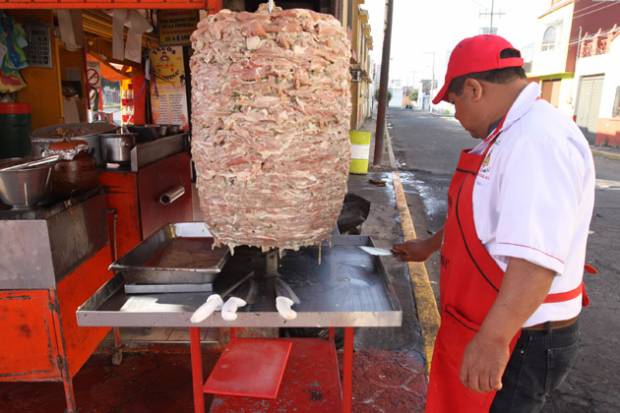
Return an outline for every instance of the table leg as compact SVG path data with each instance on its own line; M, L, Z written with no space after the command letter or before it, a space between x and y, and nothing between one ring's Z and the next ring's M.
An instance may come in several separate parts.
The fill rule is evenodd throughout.
M67 375L63 374L63 383L65 395L66 407L65 413L77 413L77 407L72 380L67 371Z
M190 327L190 346L192 369L193 390L194 402L194 413L205 413L205 408L203 388L203 372L201 348L200 328L194 327Z
M344 328L344 349L343 372L343 413L352 413L352 385L353 363L354 337L354 329L350 327Z
M112 364L116 366L120 366L122 362L123 358L123 346L121 338L120 328L116 327L113 328L114 346L115 348L112 357Z

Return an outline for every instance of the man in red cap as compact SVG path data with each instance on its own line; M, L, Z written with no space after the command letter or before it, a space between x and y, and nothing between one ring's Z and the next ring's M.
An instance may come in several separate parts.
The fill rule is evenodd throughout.
M538 84L527 82L520 53L506 39L493 35L480 35L461 41L451 54L444 85L434 100L435 104L443 100L454 104L458 121L473 137L482 140L476 147L462 153L448 193L448 212L444 229L428 239L414 241L394 246L394 253L403 260L422 261L441 248L440 296L441 324L435 343L427 400L426 412L539 412L550 394L564 379L576 356L578 337L578 316L586 300L583 281L586 246L594 200L595 174L589 145L577 126L565 115L539 97Z

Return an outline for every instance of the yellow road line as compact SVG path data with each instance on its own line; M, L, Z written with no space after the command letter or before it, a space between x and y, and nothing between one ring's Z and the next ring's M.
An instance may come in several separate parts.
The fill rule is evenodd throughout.
M417 311L417 314L421 327L426 362L427 374L430 374L431 363L435 339L440 322L439 312L426 267L424 263L408 262L408 267L413 289ZM412 240L417 238L413 220L409 210L399 173L394 171L393 176L393 183L396 196L396 203L400 216L402 228L405 240Z

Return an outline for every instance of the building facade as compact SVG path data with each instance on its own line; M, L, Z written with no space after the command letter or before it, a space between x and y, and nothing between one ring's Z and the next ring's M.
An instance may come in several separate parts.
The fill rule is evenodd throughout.
M352 2L353 7L351 20L352 26L351 31L352 53L351 70L352 78L351 89L353 110L351 116L351 129L356 129L360 128L366 119L371 116L371 102L372 97L371 93L372 73L372 64L370 56L370 52L373 47L368 11L360 8L365 0L347 0Z
M549 10L538 18L538 40L528 77L532 80L540 83L543 97L573 118L592 144L620 146L620 3L591 0L551 0Z
M573 93L575 97L575 120L591 143L599 145L620 146L620 2L604 2L588 0L582 0L575 4L571 37L576 40L571 41L568 60L569 68L575 70Z
M540 83L543 98L562 110L571 117L574 112L574 100L573 95L574 73L568 63L569 49L572 27L573 13L575 5L573 0L561 1L551 1L549 10L539 17L536 27L537 37L533 59L528 77L534 81Z

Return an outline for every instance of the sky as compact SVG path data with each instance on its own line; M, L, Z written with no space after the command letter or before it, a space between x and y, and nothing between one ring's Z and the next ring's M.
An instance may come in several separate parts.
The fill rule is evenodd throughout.
M463 38L480 34L482 26L489 26L490 16L479 13L490 13L492 0L394 0L394 9L390 72L390 79L401 79L404 85L410 85L415 81L432 78L433 57L435 61L435 78L442 83L451 49ZM526 56L529 48L534 44L536 18L549 8L551 0L494 0L494 11L506 14L494 16L494 26L498 28L498 34L506 38ZM374 43L372 54L373 62L380 63L383 45L384 14L386 0L366 0L363 7L368 10Z

